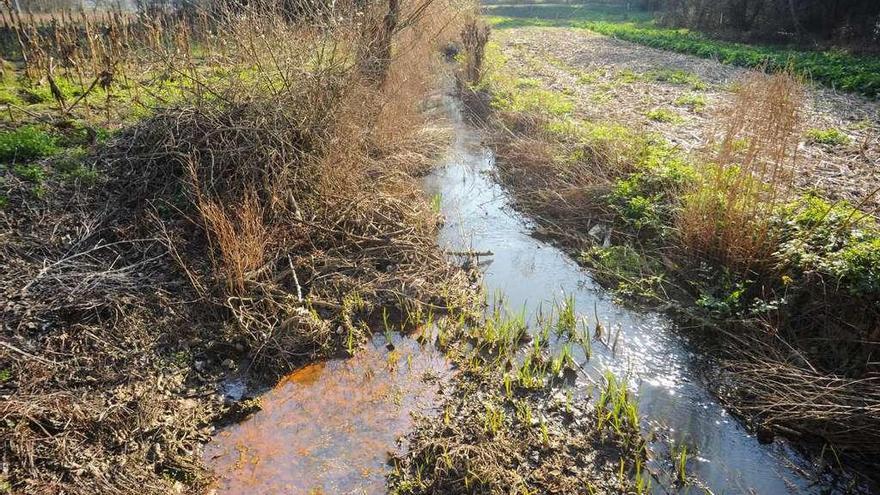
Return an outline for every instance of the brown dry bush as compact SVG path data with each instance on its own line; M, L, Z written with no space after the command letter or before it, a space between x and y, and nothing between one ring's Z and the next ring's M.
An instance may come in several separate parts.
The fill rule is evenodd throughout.
M788 199L796 162L804 94L802 83L789 72L772 75L752 73L739 85L730 104L718 112L719 130L712 135L707 148L705 163L693 191L686 195L681 211L677 215L677 225L681 242L686 248L737 270L747 270L757 266L766 268L777 244L770 227L773 214L780 203Z
M444 133L431 130L423 108L441 63L439 47L458 32L455 8L444 2L402 3L382 81L362 72L357 58L367 34L382 27L364 25L363 19L384 19L385 3L359 4L370 11L363 16L348 4L304 18L290 15L283 4L266 0L231 10L177 18L151 30L144 19L121 38L135 48L124 63L132 73L159 68L185 82L182 102L152 109L149 117L123 131L90 158L104 177L100 188L70 191L59 186L40 204L29 200L23 183L0 218L10 235L0 247L3 306L0 368L10 375L0 383L4 471L0 479L19 493L168 493L176 489L199 493L207 480L200 468L200 444L211 435L207 425L230 407L217 402L214 386L224 359L250 358L253 370L274 376L303 361L342 350L349 334L360 340L367 335L371 309L384 305L429 306L436 312L466 304L466 277L447 261L434 242L437 222L411 174L423 168L443 145ZM203 57L195 61L187 47L208 30L214 34L201 47ZM222 68L227 76L219 79L205 77L204 66ZM150 90L133 84L131 92Z

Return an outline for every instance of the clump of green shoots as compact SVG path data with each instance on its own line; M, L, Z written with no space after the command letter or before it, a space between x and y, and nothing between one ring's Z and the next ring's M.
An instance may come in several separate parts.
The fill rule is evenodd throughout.
M605 373L605 384L596 405L597 426L600 431L607 426L618 440L626 446L634 446L633 441L639 444L643 443L640 432L640 421L637 401L624 382L619 381L613 373L609 371Z
M678 447L673 446L672 453L675 469L675 483L680 486L685 486L688 480L686 467L688 459L689 459L687 445L681 442Z
M673 111L665 108L656 108L645 113L646 117L653 121L663 123L679 123L684 120L682 117Z
M382 311L383 325L384 336L386 341L386 345L391 349L394 349L393 338L393 326L390 322L388 313L387 308L383 307Z
M502 356L510 355L518 346L521 341L525 338L527 330L525 308L512 316L504 309L503 300L497 296L492 305L492 311L482 324L473 327L472 336L480 347L485 347Z
M695 112L701 112L707 105L707 100L705 96L691 93L690 94L682 95L675 99L673 103L677 106L686 107Z
M489 403L485 403L484 422L484 430L489 434L493 436L499 433L503 428L505 420L505 415L503 407L494 405Z
M562 346L559 354L553 358L550 364L550 374L555 377L561 375L564 370L572 368L575 362L571 351L571 343L564 343Z
M835 128L828 128L826 129L809 129L806 133L806 135L808 142L832 147L845 145L851 143L851 138L846 134Z
M558 318L556 324L557 335L564 335L569 336L573 334L577 325L577 321L575 309L575 301L573 295L565 298L563 302L558 308Z

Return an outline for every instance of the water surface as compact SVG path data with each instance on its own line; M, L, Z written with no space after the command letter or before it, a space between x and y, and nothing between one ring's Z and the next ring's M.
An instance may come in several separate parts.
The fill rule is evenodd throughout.
M206 448L205 458L220 477L216 487L218 494L384 494L388 454L398 449L397 442L412 426L412 412L432 413L438 396L438 384L451 377L451 367L442 354L430 347L422 347L413 339L395 335L395 350L386 349L384 337L378 336L352 358L332 360L306 366L289 375L261 397L262 410L243 422L221 431Z

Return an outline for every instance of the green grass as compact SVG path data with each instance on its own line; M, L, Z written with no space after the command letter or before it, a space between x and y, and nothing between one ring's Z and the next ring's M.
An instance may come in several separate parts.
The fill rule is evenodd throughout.
M533 113L549 116L561 116L569 114L575 107L571 96L562 92L543 89L539 80L532 78L515 77L508 71L504 70L507 60L500 47L497 43L491 42L486 46L485 57L486 76L477 89L491 89L492 98L491 105L493 109L504 112L525 113Z
M487 14L489 23L496 29L504 29L539 26L548 27L582 27L585 20L596 21L619 22L635 21L646 22L651 19L650 13L641 11L627 12L619 7L588 5L506 5L504 6L485 6L483 11Z
M690 86L693 91L702 91L708 89L708 84L697 75L686 71L675 69L664 69L647 73L647 77L652 80L657 81Z
M59 150L55 137L39 126L25 126L14 130L0 132L0 162L14 162L27 161L54 154Z
M706 97L702 95L694 94L691 93L680 96L674 100L673 104L677 106L686 107L695 112L701 112L708 105Z
M838 89L862 93L869 96L880 96L880 57L871 55L859 56L840 51L810 51L793 49L782 46L756 45L715 40L701 33L685 29L676 29L660 27L653 22L647 12L627 13L624 9L608 7L565 6L505 6L485 8L490 23L497 29L537 26L582 28L628 41L665 50L716 59L723 63L747 67L766 67L770 70L779 70L789 67L802 76Z
M644 114L652 121L664 123L679 123L683 121L682 117L673 111L665 108L657 108L649 111Z
M22 179L29 182L39 185L42 184L45 178L45 171L40 165L34 164L17 164L13 169L14 173Z
M829 128L827 129L811 129L806 132L806 136L809 142L829 146L839 146L849 144L851 141L850 137L836 128Z

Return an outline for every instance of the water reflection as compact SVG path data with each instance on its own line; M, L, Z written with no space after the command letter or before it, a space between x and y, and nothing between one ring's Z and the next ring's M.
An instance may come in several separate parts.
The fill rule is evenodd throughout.
M252 417L219 433L206 448L206 459L219 476L217 492L229 494L342 494L385 493L385 481L387 453L395 448L397 440L411 428L413 411L431 412L437 400L438 383L450 377L451 366L437 350L421 347L413 339L396 336L396 350L389 352L386 348L384 338L380 336L352 359L330 361L306 366L287 376L261 398L263 410Z

